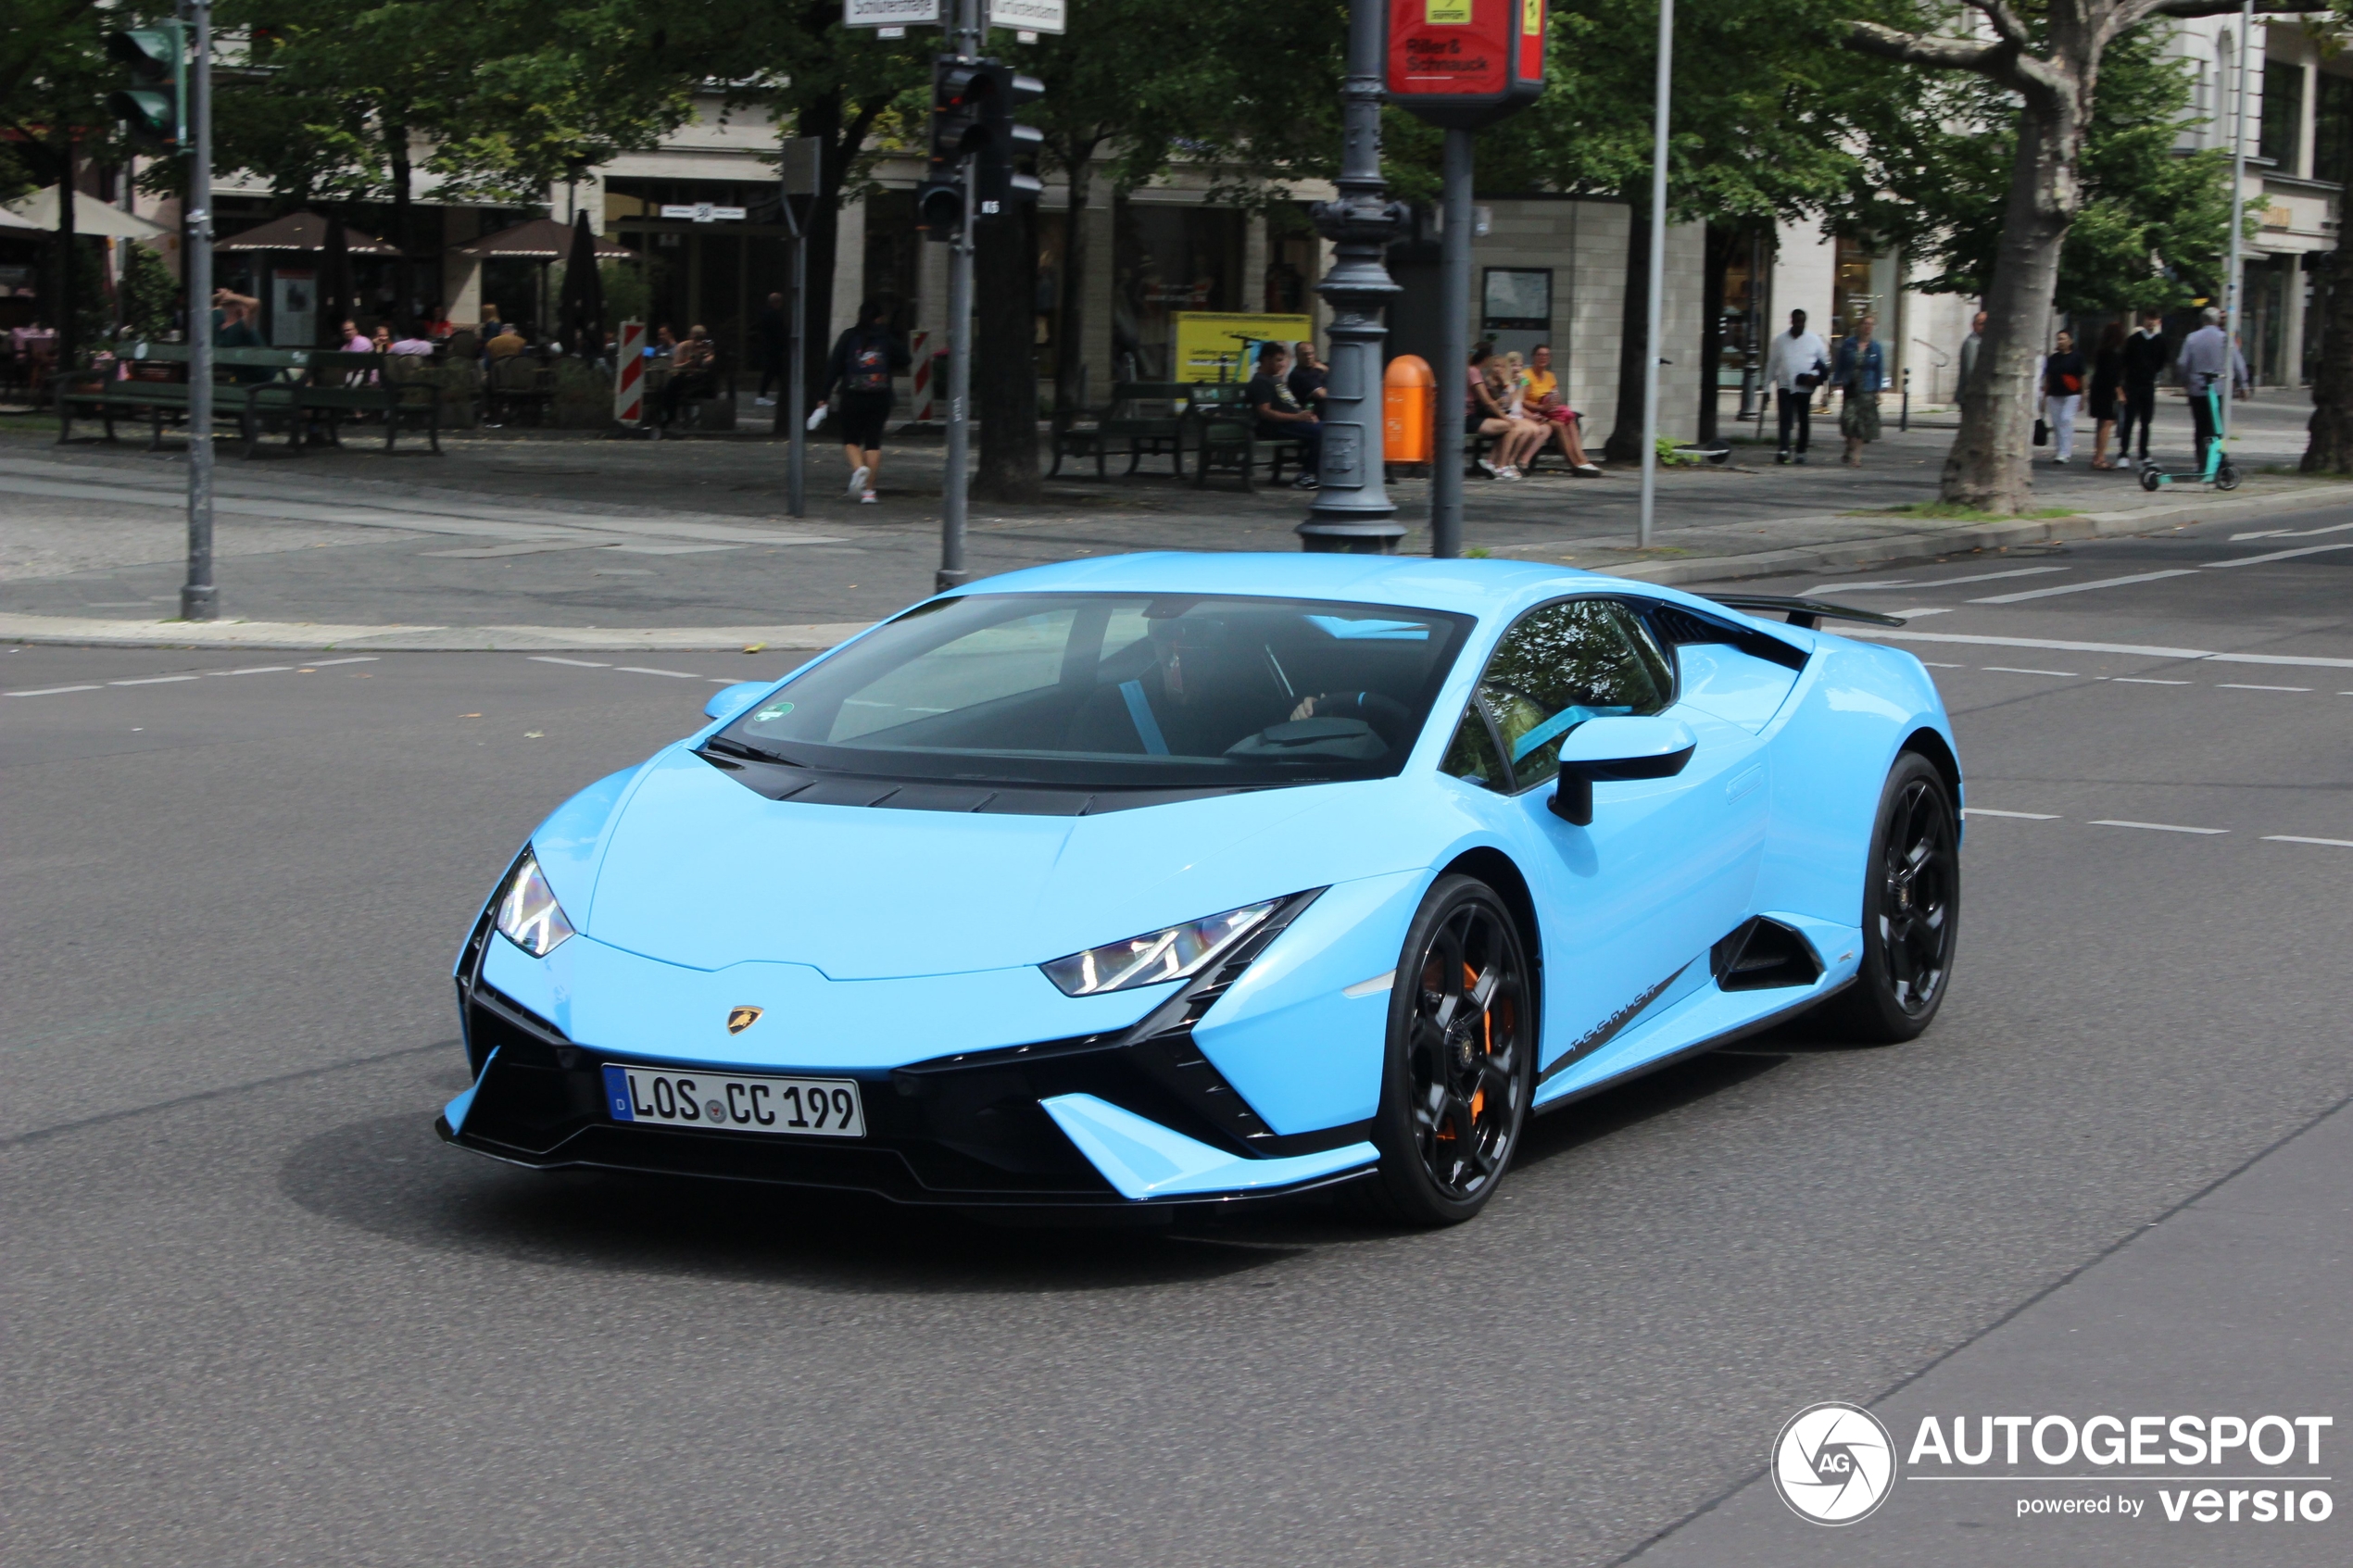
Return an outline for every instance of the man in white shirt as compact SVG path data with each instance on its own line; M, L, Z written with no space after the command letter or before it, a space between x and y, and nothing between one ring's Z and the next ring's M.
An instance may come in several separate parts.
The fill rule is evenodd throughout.
M1776 391L1779 418L1777 464L1804 463L1810 440L1810 404L1828 370L1828 346L1821 337L1806 329L1807 313L1801 309L1791 311L1789 331L1771 340L1765 373Z

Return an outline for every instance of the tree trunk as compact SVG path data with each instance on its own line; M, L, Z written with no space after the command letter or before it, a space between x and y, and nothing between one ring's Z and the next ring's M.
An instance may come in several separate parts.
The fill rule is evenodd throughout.
M979 220L975 226L975 337L972 373L974 410L980 420L979 457L971 493L996 501L1034 501L1041 495L1037 424L1038 402L1034 320L1038 276L1034 203L1014 201L1003 214Z
M1652 351L1648 342L1648 277L1651 231L1646 191L1628 196L1631 228L1627 250L1615 424L1602 450L1605 460L1631 464L1641 459L1643 424L1646 358Z
M1069 184L1061 295L1057 302L1054 408L1063 414L1077 410L1081 402L1079 387L1083 366L1084 295L1088 244L1086 214L1091 178L1091 158L1098 142L1091 138L1073 143L1067 165Z
M2339 241L2322 272L2325 304L2322 358L2313 387L2314 411L2309 423L2309 440L2300 466L2307 472L2353 472L2353 232L2344 220L2353 214L2353 198L2339 194ZM2353 106L2348 106L2348 120L2353 122ZM2347 123L2347 134L2353 134L2353 123Z
M1719 409L1718 368L1722 360L1725 293L1730 263L1736 250L1747 243L1747 230L1711 225L1706 229L1703 285L1703 332L1701 342L1697 444L1704 446L1715 445L1719 434Z
M2081 198L2078 173L2084 114L2076 107L2092 101L2091 71L2079 68L2073 94L2041 93L2027 95L2020 116L2018 146L1992 283L1985 300L1988 321L1972 383L1962 389L1960 427L1943 468L1941 494L1944 502L2009 515L2025 511L2032 500L2031 429L2040 408L2034 383L2055 292L2063 245Z
M396 296L392 313L396 336L414 337L413 304L415 294L411 194L412 177L408 128L404 120L386 127L394 212L394 243L399 252L395 268Z

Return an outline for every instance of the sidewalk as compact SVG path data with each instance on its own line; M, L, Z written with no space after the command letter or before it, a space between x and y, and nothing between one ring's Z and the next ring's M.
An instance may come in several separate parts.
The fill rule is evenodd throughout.
M886 450L881 506L856 506L844 491L838 453L813 448L807 517L783 515L784 445L747 437L654 444L504 433L449 441L447 457L384 457L357 448L218 463L217 570L225 621L202 627L171 622L183 573L182 455L54 442L0 427L0 638L28 641L263 646L601 648L817 647L928 594L938 553L939 446L901 443ZM2038 502L2070 515L1989 523L1892 515L1886 508L1933 500L1950 426L1889 433L1859 470L1838 466L1834 444L1807 467L1774 467L1768 448L1736 444L1731 465L1662 471L1654 547L1636 548L1637 477L1469 482L1465 545L1498 557L1547 560L1665 583L1715 581L1930 559L1944 555L2353 503L2353 484L2316 483L2286 471L2302 451L2306 405L2284 395L2244 407L2236 457L2250 477L2233 496L2189 487L2146 495L2129 474L2037 466ZM1098 480L1053 480L1037 505L973 504L967 561L981 575L1058 559L1158 548L1292 550L1311 497L1298 491L1205 489L1164 476ZM1390 483L1409 553L1426 550L1427 480ZM2167 408L2159 428L2186 445L2186 414Z

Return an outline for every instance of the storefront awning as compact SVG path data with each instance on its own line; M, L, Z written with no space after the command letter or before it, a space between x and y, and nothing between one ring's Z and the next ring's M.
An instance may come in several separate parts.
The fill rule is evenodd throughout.
M573 228L550 218L534 219L463 245L452 247L456 254L477 258L501 258L559 261L569 257L573 244ZM639 253L608 239L597 239L596 255L600 259L639 259Z
M303 210L220 240L214 247L217 252L290 251L304 252L323 250L326 243L328 220L317 214ZM342 224L349 254L356 256L398 256L397 247Z
M170 232L168 228L126 212L86 193L77 192L73 213L76 232L80 234L151 241ZM57 187L53 185L10 204L6 210L30 228L55 232L59 214Z

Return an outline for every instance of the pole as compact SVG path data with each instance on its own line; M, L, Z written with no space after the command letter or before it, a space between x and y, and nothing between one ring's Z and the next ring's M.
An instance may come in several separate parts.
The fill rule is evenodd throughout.
M1303 549L1315 552L1393 553L1405 532L1386 495L1381 404L1386 332L1378 313L1400 290L1384 267L1386 247L1406 217L1402 204L1388 201L1380 167L1379 138L1388 0L1351 0L1343 102L1343 145L1337 199L1316 205L1312 215L1319 232L1335 242L1334 264L1316 290L1334 307L1329 329L1331 370L1322 421L1319 489L1308 517L1297 529Z
M1648 260L1646 349L1638 546L1648 549L1654 539L1658 428L1659 377L1663 328L1664 247L1666 237L1669 107L1671 99L1673 0L1660 0L1658 56L1655 94L1655 139L1651 202L1651 242Z
M971 576L965 563L969 439L968 414L971 362L974 278L974 226L976 217L975 158L967 154L957 164L963 215L950 245L948 411L943 483L941 562L935 578L935 592L962 585ZM963 61L979 58L982 42L981 0L955 0L954 52Z
M806 515L807 420L805 376L807 319L806 282L807 229L792 213L790 194L782 197L782 206L792 229L791 293L786 407L790 433L787 457L788 514L796 518Z
M1452 127L1444 132L1441 291L1441 357L1435 397L1436 444L1430 486L1431 555L1450 559L1461 554L1464 510L1465 389L1469 348L1472 229L1474 225L1474 132Z
M181 592L181 616L184 621L211 621L219 616L218 590L213 578L213 331L211 318L213 222L210 208L211 114L209 53L211 0L186 0L193 27L193 56L188 74L188 113L194 133L187 201L188 245L184 257L189 345L188 558L187 579Z
M2239 41L2237 95L2233 123L2233 148L2228 258L2224 287L2223 320L2225 348L2216 438L2218 443L2228 437L2235 386L2235 355L2240 329L2241 279L2247 106L2250 79L2249 61L2254 0L2245 0Z

